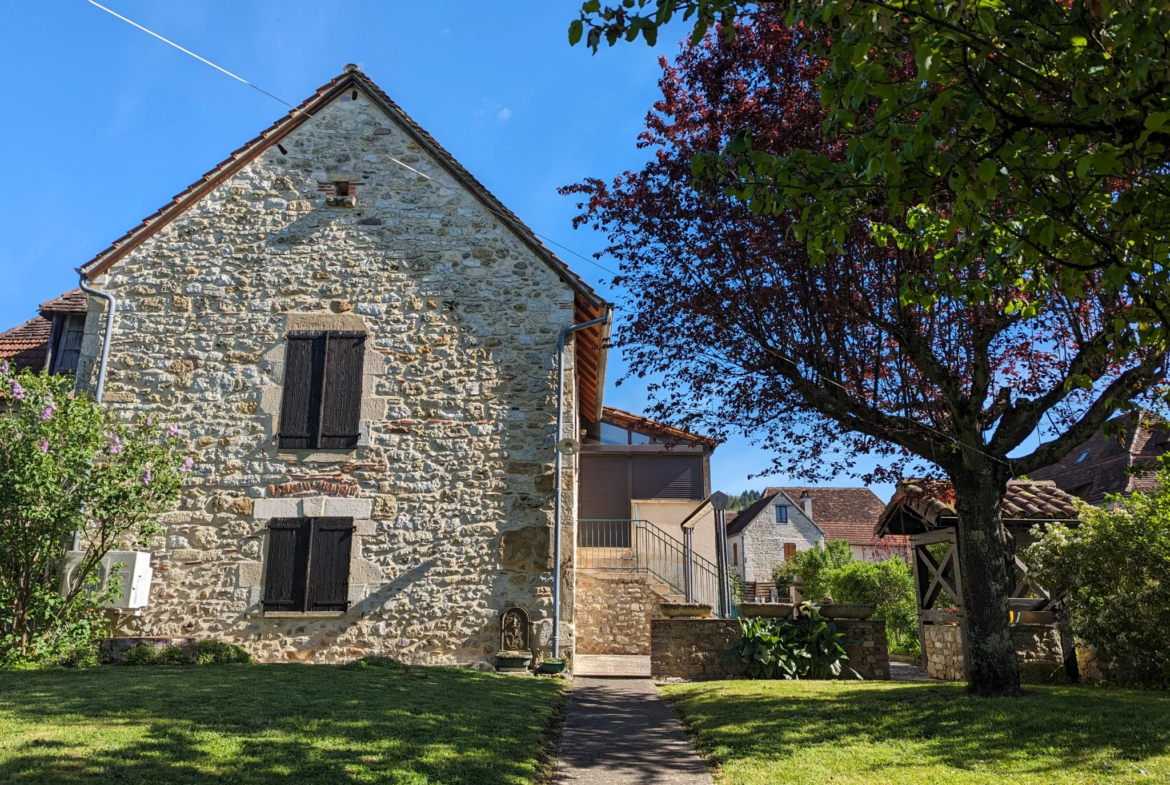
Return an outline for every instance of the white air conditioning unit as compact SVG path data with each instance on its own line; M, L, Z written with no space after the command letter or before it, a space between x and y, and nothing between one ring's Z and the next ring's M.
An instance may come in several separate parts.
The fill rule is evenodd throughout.
M151 553L136 551L111 551L104 556L96 569L100 583L103 589L107 587L110 580L117 580L121 588L121 597L111 602L103 603L103 607L126 609L135 609L145 607L148 603L150 587L153 571L150 562ZM68 591L88 551L68 551L65 556L61 590L64 595ZM115 565L120 565L116 572L113 569Z

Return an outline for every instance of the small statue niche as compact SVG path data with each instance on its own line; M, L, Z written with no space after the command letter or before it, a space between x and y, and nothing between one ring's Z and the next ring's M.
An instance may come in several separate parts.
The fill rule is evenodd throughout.
M528 671L532 659L531 646L531 629L530 616L526 609L520 606L514 606L505 610L500 616L500 649L495 658L498 673L523 673Z

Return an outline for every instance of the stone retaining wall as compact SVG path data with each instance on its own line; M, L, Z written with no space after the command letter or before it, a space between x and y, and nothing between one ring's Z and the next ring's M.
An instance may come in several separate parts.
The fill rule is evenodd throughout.
M173 637L143 636L141 637L109 638L99 639L98 644L99 654L101 662L112 664L120 664L128 650L144 646L160 650L172 647L194 646L196 639L191 637Z
M651 621L651 675L657 679L712 680L744 677L744 664L737 658L725 661L721 656L740 642L740 626L737 620L713 619L677 619L655 619ZM849 659L847 664L868 680L886 680L890 679L888 650L884 624L868 620L841 620L836 622L839 631L857 640L846 648Z
M1067 681L1058 631L1052 625L1015 625L1011 628L1020 666L1021 680L1024 684L1063 683ZM963 650L959 625L934 624L924 626L926 645L924 655L927 674L933 678L951 681L965 681Z
M666 587L657 586L646 576L634 573L578 570L576 578L575 634L577 654L598 655L647 655L651 653L651 620L661 617L659 606L666 598Z

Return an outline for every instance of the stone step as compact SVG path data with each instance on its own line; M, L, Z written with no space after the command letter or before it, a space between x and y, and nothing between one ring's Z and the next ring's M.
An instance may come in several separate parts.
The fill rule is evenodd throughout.
M650 678L650 657L635 655L591 655L579 654L573 659L572 674L577 677L601 677Z

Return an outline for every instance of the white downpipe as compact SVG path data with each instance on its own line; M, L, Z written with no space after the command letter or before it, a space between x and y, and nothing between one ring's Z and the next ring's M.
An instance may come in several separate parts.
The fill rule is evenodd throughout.
M564 401L564 349L568 336L583 329L599 324L608 323L612 317L612 307L610 306L603 317L563 328L558 334L556 356L558 374L557 391L557 409L554 448L555 457L554 506L553 630L552 634L553 658L560 658L561 586L561 562L562 540L561 524L562 510L562 478L563 456L558 446L563 437Z
M106 376L117 301L113 294L90 287L87 282L87 276L79 266L76 270L80 277L79 286L85 293L106 300L107 304L106 323L99 366L95 398L98 403L102 403Z

